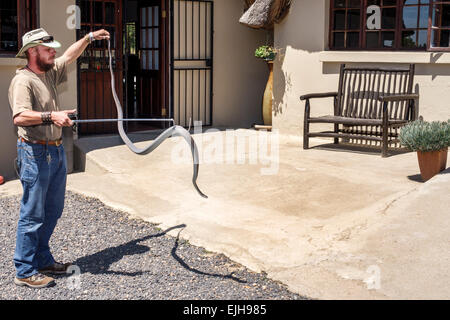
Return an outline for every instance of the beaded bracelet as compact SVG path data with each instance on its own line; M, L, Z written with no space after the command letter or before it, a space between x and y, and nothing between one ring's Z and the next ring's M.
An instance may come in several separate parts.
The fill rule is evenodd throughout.
M51 118L52 112L42 112L41 114L41 118L42 122L44 125L53 124L53 122Z

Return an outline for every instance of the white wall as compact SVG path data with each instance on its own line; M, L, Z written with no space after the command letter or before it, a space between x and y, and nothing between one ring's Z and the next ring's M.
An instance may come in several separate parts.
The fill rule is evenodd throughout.
M281 133L301 136L303 132L303 123L304 103L299 100L300 95L309 93L337 91L338 85L339 67L341 63L357 66L376 66L393 67L406 66L410 63L416 63L415 88L420 95L419 112L426 120L446 120L450 118L450 109L447 102L450 98L450 53L410 52L354 52L346 51L336 52L326 51L328 44L328 32L329 0L297 0L292 2L291 10L286 19L275 27L275 46L283 50L283 57L276 61L274 71L274 127L280 129ZM323 115L333 113L332 99L318 99L312 101L312 114ZM317 126L313 127L322 130L327 125Z

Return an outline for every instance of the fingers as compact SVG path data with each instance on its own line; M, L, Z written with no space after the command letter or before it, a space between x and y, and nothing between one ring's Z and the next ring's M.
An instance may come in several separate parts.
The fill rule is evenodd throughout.
M76 113L76 109L72 109L74 110L66 110L59 112L55 112L56 118L54 121L54 124L58 127L68 127L73 126L73 122L68 116L69 114Z
M101 29L96 32L95 39L99 40L110 39L110 34L107 30Z

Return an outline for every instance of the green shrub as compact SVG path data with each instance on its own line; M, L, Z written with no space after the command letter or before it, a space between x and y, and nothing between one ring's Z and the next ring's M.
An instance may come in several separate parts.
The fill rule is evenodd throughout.
M265 45L256 49L255 53L255 57L263 59L267 61L272 61L274 60L276 55L276 51L273 47Z
M400 142L403 146L412 151L438 151L450 146L450 121L444 122L435 121L431 123L419 120L410 123L402 128L399 135Z

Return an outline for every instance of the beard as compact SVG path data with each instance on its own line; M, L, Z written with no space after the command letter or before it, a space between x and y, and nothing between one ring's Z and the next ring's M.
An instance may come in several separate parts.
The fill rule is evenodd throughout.
M44 72L47 72L53 68L55 64L53 63L51 64L44 62L41 58L40 54L38 53L36 61L36 63L40 70Z

